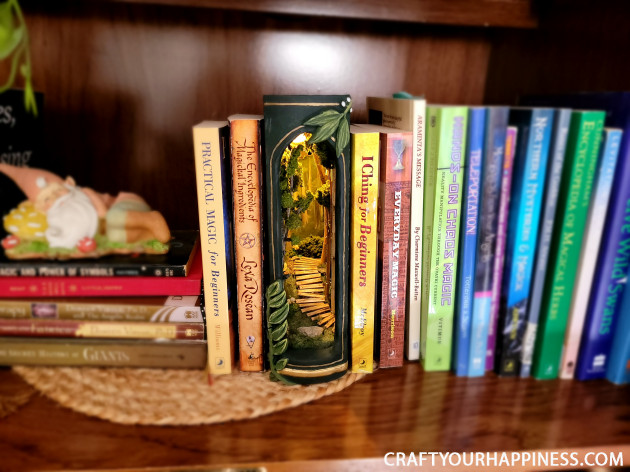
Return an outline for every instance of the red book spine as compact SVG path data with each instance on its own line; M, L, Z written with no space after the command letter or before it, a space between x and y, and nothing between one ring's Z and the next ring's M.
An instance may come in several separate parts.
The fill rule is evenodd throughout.
M204 323L153 323L131 322L86 322L70 320L35 320L1 319L0 324L0 336L49 337L101 338L124 339L171 339L204 340Z
M199 295L201 290L201 258L198 254L195 259L190 274L186 277L166 277L162 278L134 276L130 277L20 277L0 278L0 297L9 298L74 297L115 296L159 296L182 295Z
M403 365L405 318L406 303L407 255L410 222L412 150L411 142L412 136L411 132L381 133L379 205L378 213L379 223L379 261L381 277L381 312L380 335L380 367L398 367Z

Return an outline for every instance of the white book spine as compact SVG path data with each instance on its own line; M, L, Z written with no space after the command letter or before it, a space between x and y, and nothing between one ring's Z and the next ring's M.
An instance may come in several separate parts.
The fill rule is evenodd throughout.
M420 360L420 328L421 310L422 274L422 242L423 212L424 173L426 118L426 101L415 99L413 103L413 157L411 203L410 231L408 257L408 270L409 278L407 298L407 334L405 350L408 360Z

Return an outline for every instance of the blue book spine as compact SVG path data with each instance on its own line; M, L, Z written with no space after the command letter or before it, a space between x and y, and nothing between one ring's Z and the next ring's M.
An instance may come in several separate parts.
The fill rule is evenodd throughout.
M619 314L627 279L627 270L630 260L630 106L627 114L628 122L623 135L606 220L603 239L601 244L585 323L582 335L576 373L576 378L583 380L602 378L606 375L606 366L613 338L616 320Z
M630 383L630 290L625 290L625 292L621 306L611 349L609 360L606 371L606 378L610 381L617 384L623 384ZM630 276L630 271L627 275Z
M485 372L486 357L491 310L492 294L499 208L504 155L509 111L508 107L488 107L483 163L481 178L481 191L476 258L473 311L471 321L471 331L470 350L468 368L468 376L483 376Z
M527 305L530 293L531 283L541 210L554 115L554 110L547 108L535 108L533 109L513 109L510 113L510 124L518 127L517 147L510 207L509 212L508 232L503 287L499 316L499 328L497 342L496 370L501 375L517 375L520 371L520 344L517 340L524 335Z
M455 317L455 336L453 361L455 374L462 377L468 375L468 367L470 347L470 333L474 285L475 264L477 243L477 233L479 209L480 183L484 150L484 137L486 114L486 108L469 108L468 146L465 171L464 200L464 222L460 237L460 247L458 284Z
M549 158L547 177L545 188L545 198L538 241L538 246L533 277L531 293L527 313L527 319L522 343L520 377L530 377L534 348L546 276L549 251L553 229L559 190L563 167L571 114L571 109L557 109L555 115L552 139Z

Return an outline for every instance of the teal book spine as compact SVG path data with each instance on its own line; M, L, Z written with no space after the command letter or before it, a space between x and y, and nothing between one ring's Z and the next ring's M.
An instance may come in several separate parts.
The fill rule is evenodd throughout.
M625 384L630 383L630 291L626 289L621 305L615 333L614 334L611 350L606 370L606 378L610 381L616 384Z

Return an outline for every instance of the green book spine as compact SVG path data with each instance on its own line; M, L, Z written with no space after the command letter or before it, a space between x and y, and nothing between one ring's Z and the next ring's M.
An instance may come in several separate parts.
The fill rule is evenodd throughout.
M466 136L468 107L427 107L428 124L425 169L423 253L423 283L421 337L421 359L426 371L449 370L451 362L451 355L459 233L463 180L463 170L465 162Z
M543 296L539 327L536 340L532 370L532 375L539 379L557 378L565 334L568 314L570 310L574 284L580 256L583 234L588 212L593 181L596 171L605 113L595 111L573 111L571 119L565 161L560 187L556 217L550 250L549 264Z

